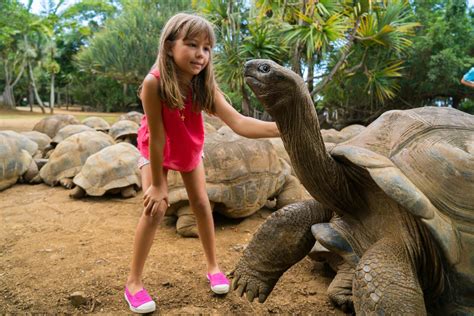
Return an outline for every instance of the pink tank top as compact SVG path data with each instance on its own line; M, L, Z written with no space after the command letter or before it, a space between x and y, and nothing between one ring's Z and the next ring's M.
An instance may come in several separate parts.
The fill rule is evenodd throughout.
M197 113L192 110L192 95L190 92L184 103L185 106L183 110L171 109L162 101L162 116L164 128L166 135L163 156L163 168L186 172L194 170L202 159L203 146L204 142L204 128L203 119L201 111ZM146 115L144 115L141 121L140 127L138 131L137 142L138 149L145 158L149 159L149 136L148 125ZM150 73L159 79L160 75L158 70L154 69Z

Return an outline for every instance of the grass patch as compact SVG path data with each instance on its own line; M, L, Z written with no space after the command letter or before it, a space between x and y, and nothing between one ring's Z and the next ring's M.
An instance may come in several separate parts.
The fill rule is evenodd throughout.
M34 113L28 112L23 113L18 111L8 111L6 112L0 112L0 120L4 120L27 119L36 120L44 118L50 116L49 114ZM106 114L102 113L98 113L76 114L72 112L67 113L73 115L77 120L81 121L88 117L97 116L102 118L110 124L114 124L122 113L111 114L109 113Z

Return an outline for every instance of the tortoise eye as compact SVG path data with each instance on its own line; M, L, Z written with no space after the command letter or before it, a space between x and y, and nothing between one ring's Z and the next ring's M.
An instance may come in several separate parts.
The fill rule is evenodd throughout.
M264 73L268 73L270 70L270 66L267 64L263 64L259 66L258 69L260 72Z

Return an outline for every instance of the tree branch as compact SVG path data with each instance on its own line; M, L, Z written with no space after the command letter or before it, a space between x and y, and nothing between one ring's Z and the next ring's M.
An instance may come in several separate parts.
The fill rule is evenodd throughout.
M311 94L312 97L322 90L333 77L343 63L347 58L350 52L350 49L354 43L355 35L360 24L360 19L359 17L356 21L353 32L350 34L348 43L347 44L342 50L343 52L341 57L329 74L314 90Z
M20 72L14 82L12 83L11 87L13 88L18 82L22 76L23 73L26 66L26 65L25 61L26 57L22 63L21 69Z

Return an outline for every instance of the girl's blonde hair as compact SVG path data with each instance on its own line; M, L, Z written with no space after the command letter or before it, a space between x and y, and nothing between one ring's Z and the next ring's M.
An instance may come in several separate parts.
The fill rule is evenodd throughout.
M184 40L204 34L209 42L211 49L215 44L215 36L212 25L205 19L199 16L193 14L179 13L174 16L167 22L162 31L157 59L153 67L158 67L160 72L159 89L159 95L171 109L184 109L184 101L179 86L175 64L172 57L168 53L172 46L174 41L180 38ZM192 87L193 107L194 111L204 110L208 113L215 114L214 97L214 93L217 88L212 65L212 52L209 57L209 61L206 67L197 75L193 78L191 83Z

